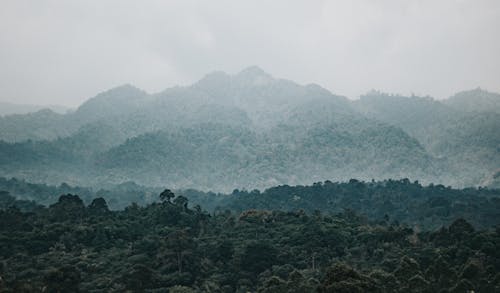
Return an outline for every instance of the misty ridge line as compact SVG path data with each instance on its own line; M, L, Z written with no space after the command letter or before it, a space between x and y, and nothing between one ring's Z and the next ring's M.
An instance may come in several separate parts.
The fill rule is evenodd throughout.
M23 115L11 115L0 118L0 176L58 184L62 182L90 186L134 181L144 185L226 191L239 187L261 189L282 184L306 184L328 180L408 178L426 183L436 182L459 187L472 186L497 186L496 174L500 161L497 147L500 143L500 95L479 89L461 92L442 102L428 97L406 97L373 91L354 101L334 94L315 84L301 85L289 80L275 78L254 65L232 76L216 70L189 86L169 88L153 95L130 85L125 85L103 92L85 102L73 112L62 115L45 110Z
M265 78L269 81L274 80L295 83L294 81L287 79L277 78L267 73L258 66L249 66L237 73L231 74L218 70L213 71L207 74L199 80L187 85L176 85L157 92L148 92L138 87L131 83L125 83L104 91L99 92L96 96L88 98L79 105L75 107L63 106L55 104L47 105L22 104L9 102L0 102L0 115L26 114L48 109L60 114L71 113L90 100L115 89L131 87L143 92L148 96L157 96L164 92L178 88L185 88L190 87L208 78L219 76L223 76L230 79L241 75L250 74L260 74L263 79L260 81L265 83ZM456 94L443 99L437 99L429 95L421 96L413 94L407 96L397 93L389 93L375 89L371 89L358 98L354 98L342 95L339 95L346 98L350 101L354 102L367 95L378 94L401 97L414 97L423 98L445 103L446 101L454 98ZM325 91L327 91L334 96L333 92L315 83L309 83L304 86L318 87ZM471 91L482 91L488 94L496 94L480 87L478 87L472 90L465 90L459 93Z

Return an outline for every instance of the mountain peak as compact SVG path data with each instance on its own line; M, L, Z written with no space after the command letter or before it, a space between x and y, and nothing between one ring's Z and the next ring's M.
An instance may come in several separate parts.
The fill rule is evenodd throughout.
M245 86L253 86L266 84L275 81L273 77L260 68L256 66L251 66L241 70L238 74L230 75L222 71L214 71L206 75L200 80L194 84L197 87L209 88L220 87L224 85L228 85L232 83Z
M90 121L97 120L101 118L109 116L112 113L119 112L118 109L122 111L129 110L137 106L138 101L148 96L146 92L129 84L125 84L120 86L119 86L100 93L94 97L89 99L79 106L73 115L75 115L84 121Z
M230 76L224 72L222 71L214 71L212 72L205 75L205 76L195 83L192 85L196 88L200 88L205 90L209 89L211 91L216 89L220 87L225 87L225 85L229 84L230 80Z
M498 98L499 94L498 93L490 92L480 87L476 88L462 91L457 93L449 98L450 99L458 98L467 99L473 99L477 97L478 96L497 96Z
M133 98L133 99L145 96L148 94L146 92L132 85L127 83L110 89L100 93L86 101L84 104L91 101L106 100L120 101L125 99L129 99Z
M260 68L256 66L252 66L244 69L234 76L234 80L242 84L254 86L263 85L273 82L274 78L269 74Z
M147 93L141 89L140 89L129 83L125 83L127 84L123 84L110 89L98 95L117 93L124 93L140 95L145 94Z
M272 78L272 76L259 67L257 66L250 66L240 71L236 76L241 77L249 77L253 78L260 77Z
M500 113L500 94L494 92L490 92L484 89L478 87L478 88L473 89L460 92L443 101L447 105L461 111L472 112L493 112Z

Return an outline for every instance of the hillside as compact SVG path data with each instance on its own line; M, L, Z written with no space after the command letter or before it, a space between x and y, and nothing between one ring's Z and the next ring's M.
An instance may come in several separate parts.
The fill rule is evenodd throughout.
M500 165L500 131L500 115L493 112L475 112L461 111L448 105L448 100L441 102L428 97L407 97L395 95L390 95L378 92L371 92L353 103L356 109L365 115L401 128L411 136L417 139L431 156L442 159L447 162L443 166L449 177L443 179L445 183L454 178L466 185L478 184L481 179L488 175ZM483 100L479 99L475 103L481 104ZM469 170L476 170L470 173Z
M460 111L473 112L491 112L500 113L500 94L486 91L480 88L475 89L466 91L459 92L448 99L444 100L445 104L455 109Z
M500 141L500 114L493 112L464 111L428 97L390 95L374 91L353 102L316 85L300 85L288 80L276 78L256 67L251 67L232 75L221 72L211 73L192 85L170 88L155 94L149 94L128 84L106 91L87 101L73 112L62 115L46 110L30 114L0 117L0 175L58 184L64 181L80 185L96 185L132 181L157 186L168 184L174 187L212 189L225 192L237 187L254 187L263 188L278 184L304 184L311 181L361 179L409 178L427 183L436 182L456 186L472 186L492 181L487 179L500 165L499 145ZM477 99L477 105L495 96L488 92L488 99Z
M109 176L128 177L142 184L151 185L160 185L165 182L177 188L198 188L228 191L235 187L262 188L277 184L299 184L331 178L346 180L354 176L365 179L395 177L412 174L414 179L426 177L429 181L434 168L432 160L417 142L398 129L380 125L374 125L367 121L357 129L351 126L330 124L304 129L284 125L276 127L264 132L256 132L246 129L225 127L221 125L211 125L181 130L173 133L164 132L148 134L131 139L101 155L100 161Z
M70 108L64 106L56 105L40 105L24 104L20 104L5 102L0 102L0 116L12 115L17 114L25 114L37 112L44 109L49 109L54 112L62 114L69 112Z

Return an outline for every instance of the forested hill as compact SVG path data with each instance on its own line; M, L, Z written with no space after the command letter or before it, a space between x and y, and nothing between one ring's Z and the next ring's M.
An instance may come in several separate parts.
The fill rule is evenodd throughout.
M433 230L449 224L459 218L464 218L475 227L484 229L494 227L500 224L500 189L454 189L440 185L423 186L417 182L411 182L407 179L364 182L353 179L342 183L326 181L307 186L277 186L261 191L256 189L249 191L236 189L230 194L206 192L191 189L174 191L190 200L190 207L199 205L211 213L228 210L239 213L251 209L261 210L304 211L308 213L321 212L329 214L335 214L349 211L370 221L380 221L405 224L427 230ZM29 183L21 180L0 178L0 209L15 206L24 211L32 211L38 204L51 205L56 202L61 194L78 194L85 204L90 204L93 199L99 197L105 199L112 210L123 210L133 202L142 206L159 201L158 195L163 189L141 186L130 182L98 190L94 190L90 188L74 187L64 184L57 186Z
M315 84L301 85L292 81L276 78L256 67L250 67L236 74L211 73L192 85L175 87L151 94L127 84L101 93L85 102L73 112L61 114L46 110L24 115L8 115L0 118L0 176L23 178L31 181L55 184L66 182L76 185L101 187L109 183L116 184L132 181L142 185L158 186L167 185L177 188L191 188L229 192L235 186L261 189L284 184L294 185L327 180L371 179L408 178L427 184L433 182L460 187L496 184L494 179L500 165L500 109L500 95L479 89L462 92L442 102L426 97L394 95L372 91L355 101L333 93Z
M393 221L387 216L377 221L368 221L350 210L337 214L317 212L266 210L249 210L236 213L228 210L209 214L199 206L189 207L188 198L166 190L157 195L161 201L143 207L133 204L120 211L110 211L104 198L95 198L87 205L76 195L61 195L57 202L45 208L23 202L23 208L31 208L31 212L22 212L14 205L0 210L0 292L91 292L95 291L144 292L262 292L457 292L500 292L500 228L476 230L467 220L458 218L437 230L431 231ZM463 205L458 211L481 213L498 224L498 197L487 204L497 204L488 210L478 195L471 198L465 195L466 191L453 191L441 186L431 187L421 192L419 185L401 181L375 184L396 191L404 188L417 199L429 192L435 197L434 205L438 210L428 210L432 214L454 217L457 210L446 205L447 195L456 193L457 197L451 196L452 205ZM258 199L290 194L304 201L318 197L325 191L350 192L349 197L363 206L370 185L354 181L335 187L329 183L307 187L280 187L266 191L263 195L235 192L234 196L243 200L239 204L261 205ZM488 198L495 193L481 190L468 192L481 194ZM398 210L397 202L386 211ZM398 199L397 192L393 192L391 198ZM350 206L337 201L337 206ZM5 194L0 194L4 200L10 197ZM422 212L417 209L408 212L417 213Z

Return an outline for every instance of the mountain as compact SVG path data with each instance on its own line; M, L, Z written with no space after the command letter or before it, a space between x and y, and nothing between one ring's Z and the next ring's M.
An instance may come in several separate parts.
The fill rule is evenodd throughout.
M432 128L434 125L445 123L459 114L458 112L440 102L435 100L430 97L421 97L415 96L407 97L399 95L391 95L376 91L371 91L366 94L361 96L359 100L353 101L353 104L357 111L368 117L384 121L393 125L401 127L415 136L420 137L426 133L428 128Z
M144 185L187 187L229 191L236 187L261 188L281 184L302 184L326 180L409 178L427 183L434 182L463 187L492 181L485 180L499 167L500 114L493 112L465 111L428 97L390 95L373 91L354 101L332 93L316 84L303 85L274 77L257 67L251 67L233 75L214 71L192 85L170 88L152 95L128 84L103 92L85 102L73 112L62 115L46 110L24 115L13 115L0 118L0 176L25 178L37 182L60 183L64 181L77 185L98 186L108 182L116 184L132 180Z
M26 114L36 112L45 109L49 109L54 112L62 114L69 112L70 108L58 105L39 105L23 104L19 104L4 102L0 102L0 116L10 115L17 114Z
M64 123L66 115L56 113L48 109L44 109L37 112L25 114L17 114L0 117L0 139L9 142L17 142L29 140L47 140L54 139L60 136L65 136L70 134L73 130L73 129Z
M455 109L460 111L473 112L493 112L500 113L500 94L486 91L480 88L476 88L476 89L465 91L460 92L449 98L443 101L447 105Z
M390 95L378 92L372 91L353 103L355 108L364 115L401 128L410 135L418 140L431 156L442 159L447 163L443 166L446 171L442 178L447 182L461 182L466 185L474 185L500 165L500 117L499 113L491 112L474 112L462 111L449 106L447 102L441 102L428 97L407 97L396 95ZM481 105L481 99L476 102Z
M323 101L331 103L336 107L338 112L345 111L349 111L350 107L348 99L344 97L334 95L328 91L316 85L312 85L302 86L291 81L282 79L277 79L266 73L261 69L257 67L250 67L233 76L220 72L216 72L208 75L189 88L209 96L206 98L212 103L220 103L234 107L238 107L246 112L254 124L259 127L272 127L288 117L294 109L305 104L311 103L313 101Z
M99 94L95 97L88 100L81 105L77 110L67 117L69 121L83 125L101 120L113 119L117 116L129 115L130 113L135 112L138 107L145 103L145 101L149 95L145 92L131 85L127 84L112 89Z
M202 123L216 123L263 128L274 126L288 119L298 107L313 103L327 103L338 112L352 112L347 98L334 95L317 85L302 86L291 81L275 78L256 67L249 67L234 75L230 75L222 72L212 72L191 86L170 88L157 94L149 94L130 85L123 85L101 93L85 102L72 113L61 115L46 111L39 112L25 116L8 116L3 118L0 127L0 140L12 142L19 142L27 140L50 140L75 134L83 125L101 123L111 125L125 133L127 137L133 137L144 133L177 127L185 127Z

